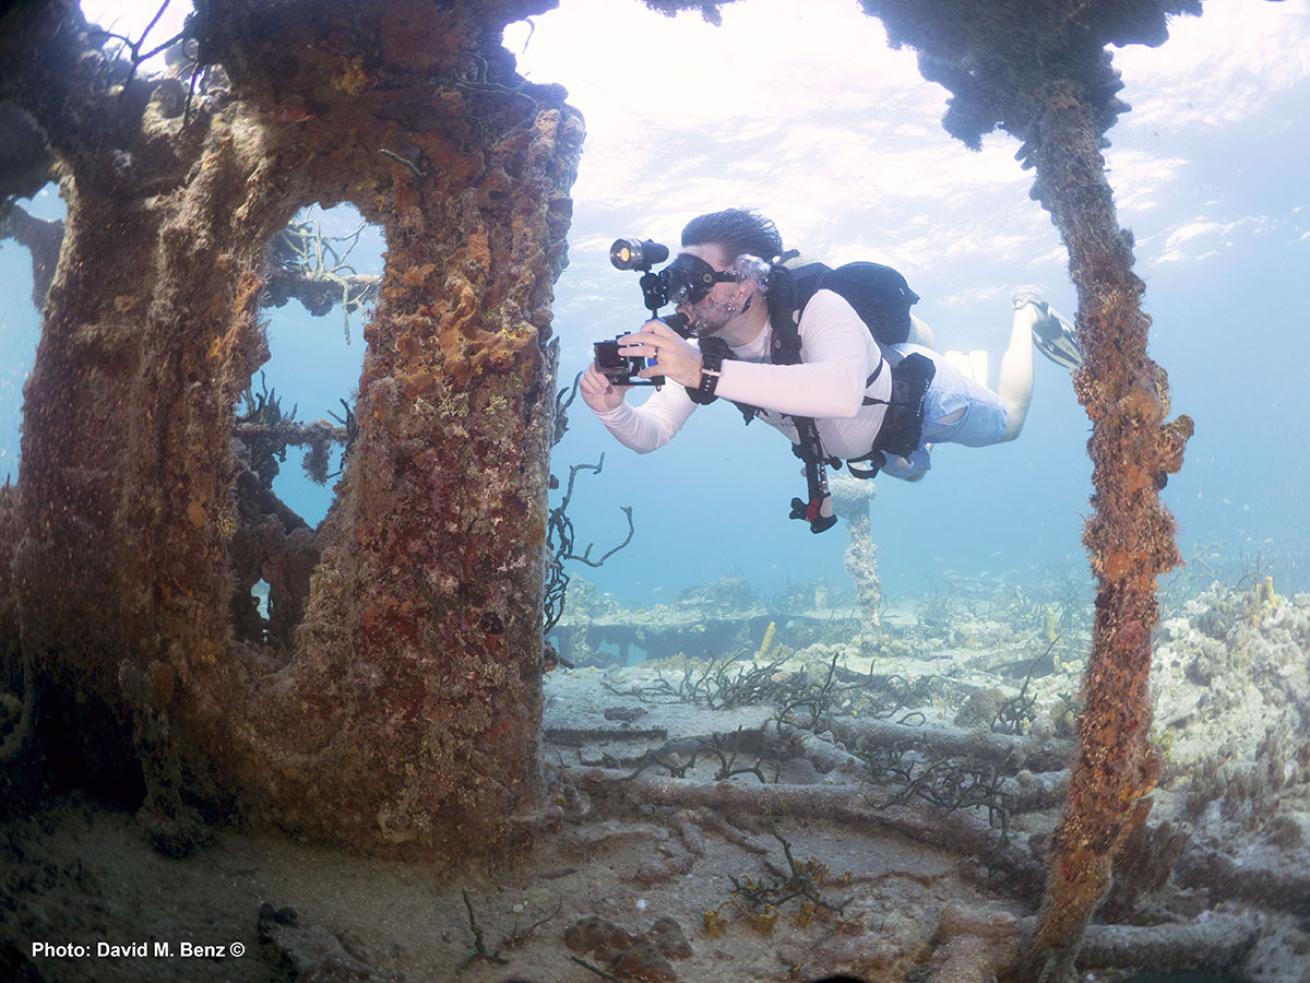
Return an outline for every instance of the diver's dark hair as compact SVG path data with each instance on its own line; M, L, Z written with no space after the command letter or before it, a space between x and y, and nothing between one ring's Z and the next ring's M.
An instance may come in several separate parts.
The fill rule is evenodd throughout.
M756 212L742 209L728 209L699 216L690 221L682 231L681 242L682 246L699 245L711 242L721 244L727 251L729 261L747 253L769 262L783 252L782 238L773 222Z

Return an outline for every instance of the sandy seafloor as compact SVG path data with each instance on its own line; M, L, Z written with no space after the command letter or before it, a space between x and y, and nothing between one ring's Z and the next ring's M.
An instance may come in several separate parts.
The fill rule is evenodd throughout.
M852 630L834 613L829 639L791 648L781 627L769 652L733 651L727 679L767 664L781 694L799 680L824 680L837 658L831 727L778 733L775 706L753 703L714 709L654 689L696 678L704 663L561 668L547 678L544 756L555 824L532 852L472 870L355 857L267 832L218 829L212 845L183 860L161 856L148 846L132 815L73 791L1 826L0 978L57 981L360 979L582 981L609 978L653 980L798 980L845 970L869 981L936 980L944 961L967 942L982 960L1033 912L1037 895L1014 870L987 864L961 846L989 827L986 807L943 810L910 793L888 807L896 822L852 821L851 810L872 814L896 797L894 780L862 770L879 755L858 729L896 724L966 739L1059 747L1071 737L1087 626L1063 619L1069 638L1053 646L1017 604L972 598L953 601L948 619L922 599L886 609L880 630ZM1130 918L1140 925L1250 918L1255 944L1222 975L1137 975L1123 967L1092 970L1086 980L1310 980L1310 678L1310 595L1284 597L1257 583L1212 588L1168 605L1155 641L1156 737L1166 764L1149 823L1152 852L1174 864L1172 877L1142 893ZM1035 753L991 772L1009 804L1004 840L1011 857L1037 857L1056 820L1064 772ZM782 902L772 914L733 886L783 884L792 876L782 841L799 865L813 858L811 895ZM169 943L171 956L32 957L32 942L94 946ZM1030 710L1021 736L995 735L999 710L1019 697ZM912 749L898 764L919 776L940 755ZM760 789L768 785L815 803L781 808ZM221 955L180 956L182 944L226 947ZM650 789L677 786L678 801L663 805ZM715 782L726 765L736 769L730 795ZM659 614L648 613L647 632L658 631Z

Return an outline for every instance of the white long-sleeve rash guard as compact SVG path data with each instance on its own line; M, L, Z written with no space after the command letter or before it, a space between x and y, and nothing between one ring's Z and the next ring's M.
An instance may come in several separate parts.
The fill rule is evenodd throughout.
M819 290L804 308L799 324L802 363L794 365L772 365L768 359L773 328L767 325L753 341L733 349L735 360L725 360L715 395L762 409L761 419L799 443L795 427L787 415L814 418L827 455L845 458L859 457L869 453L886 411L885 404L862 405L865 395L882 400L890 399L891 374L886 365L866 390L866 381L883 358L875 340L849 303L834 291ZM684 387L671 381L640 405L634 408L625 402L613 410L596 415L621 443L639 453L651 452L669 442L699 405L689 398Z

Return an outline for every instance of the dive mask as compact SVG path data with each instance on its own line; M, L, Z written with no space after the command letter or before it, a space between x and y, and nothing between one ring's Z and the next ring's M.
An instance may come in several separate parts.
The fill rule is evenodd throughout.
M739 277L735 271L719 272L702 259L687 253L681 253L658 274L666 282L668 300L676 306L697 304L706 297L716 283L737 281Z

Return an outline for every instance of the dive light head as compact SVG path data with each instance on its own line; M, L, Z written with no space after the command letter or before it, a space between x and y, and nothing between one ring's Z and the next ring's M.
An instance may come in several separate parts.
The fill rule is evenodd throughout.
M653 265L667 260L669 253L668 247L648 239L644 240L633 238L620 238L613 243L610 250L610 258L613 265L619 270L628 270L649 271Z

